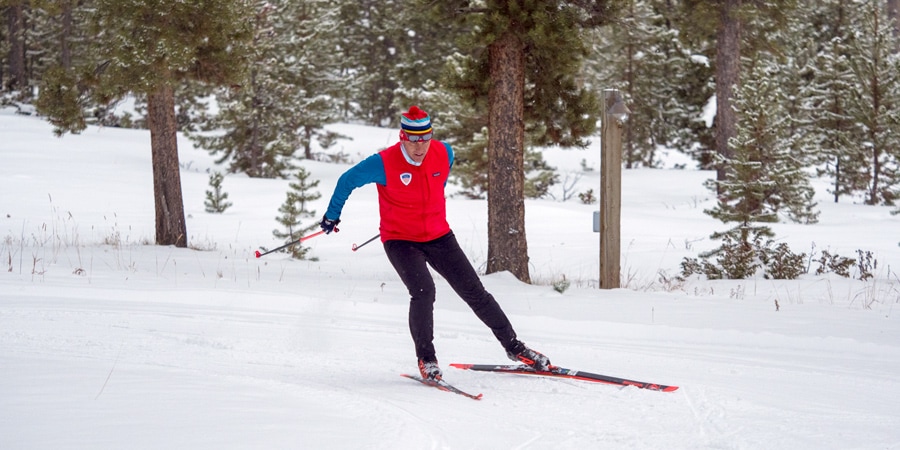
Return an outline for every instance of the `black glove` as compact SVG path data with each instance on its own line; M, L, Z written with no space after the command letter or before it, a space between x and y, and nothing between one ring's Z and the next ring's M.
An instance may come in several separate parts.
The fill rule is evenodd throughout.
M340 230L336 226L340 223L340 219L332 220L328 219L327 217L323 215L323 220L320 222L320 226L325 233L329 235L332 231L337 232Z

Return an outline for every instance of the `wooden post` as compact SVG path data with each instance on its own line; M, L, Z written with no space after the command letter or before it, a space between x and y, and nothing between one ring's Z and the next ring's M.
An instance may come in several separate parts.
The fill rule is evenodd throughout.
M604 92L604 111L601 121L601 177L600 200L600 269L599 288L604 289L620 288L621 212L622 137L622 128L629 112L618 90L607 88Z

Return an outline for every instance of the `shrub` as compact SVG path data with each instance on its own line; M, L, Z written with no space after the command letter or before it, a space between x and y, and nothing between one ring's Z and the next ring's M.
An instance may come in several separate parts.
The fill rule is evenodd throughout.
M597 199L594 195L593 189L588 189L587 191L578 194L579 200L584 204L592 204L596 203Z
M765 278L780 279L796 279L805 272L803 262L806 255L802 253L798 254L792 252L786 243L780 243L774 250L763 254L763 259L766 269Z
M856 260L832 254L826 250L822 250L822 254L818 260L819 266L814 274L819 275L829 272L832 272L843 277L848 278L850 277L849 269L856 264Z
M216 172L210 175L209 183L213 190L206 190L206 199L204 203L206 212L213 213L222 213L233 204L226 201L228 197L228 194L222 191L222 186L223 176L220 172Z
M764 278L771 279L795 279L806 272L803 262L807 256L803 253L799 254L792 252L787 244L782 243L772 248L774 242L770 239L763 242L764 233L758 233L754 234L753 240L745 242L736 239L732 234L727 233L722 236L722 245L716 249L701 255L702 261L695 258L685 258L681 263L683 279L695 274L703 274L709 279L742 279L750 277L762 269ZM714 257L715 261L711 262Z

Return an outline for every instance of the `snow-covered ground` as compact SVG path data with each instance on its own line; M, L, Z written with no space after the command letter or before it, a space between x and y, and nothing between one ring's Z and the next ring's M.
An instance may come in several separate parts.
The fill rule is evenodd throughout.
M209 155L179 140L190 249L155 246L149 135L146 131L90 128L80 135L55 138L42 120L0 109L0 376L0 449L199 448L495 449L504 448L707 449L900 449L900 216L890 216L890 208L831 202L822 182L816 182L822 214L817 226L777 224L774 232L797 252L823 251L856 258L857 250L872 251L877 261L876 278L866 282L834 276L806 276L796 281L749 280L672 282L682 258L716 246L707 236L726 227L702 213L715 202L702 183L711 173L687 170L636 170L624 172L622 232L622 290L597 290L599 236L592 231L592 206L566 200L561 185L554 187L555 200L527 201L527 232L534 285L524 285L505 272L482 277L506 311L522 339L561 366L681 387L667 393L572 381L462 371L446 367L451 362L505 363L501 346L439 277L436 310L436 344L446 379L466 390L485 394L481 402L431 389L398 376L417 370L406 321L407 294L377 241L353 253L351 247L377 234L377 201L373 185L354 192L342 216L341 232L307 241L318 261L297 261L278 253L255 259L255 249L280 245L272 235L290 181L226 176L223 186L234 206L221 215L203 212L210 170L220 170ZM451 225L474 265L482 270L487 253L486 202L453 197L448 202ZM576 182L575 193L599 187L599 152L596 146L584 151L548 150L545 158ZM335 124L334 129L356 139L338 144L355 161L392 142L397 130ZM321 215L343 165L306 162L324 197L313 205ZM565 276L572 286L560 294L549 285Z

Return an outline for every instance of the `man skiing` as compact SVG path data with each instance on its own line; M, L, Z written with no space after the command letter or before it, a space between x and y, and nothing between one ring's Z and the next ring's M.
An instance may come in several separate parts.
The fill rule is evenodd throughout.
M492 295L485 289L472 265L461 249L447 221L444 188L454 161L451 145L434 139L430 116L415 105L401 116L400 142L367 158L346 171L338 181L320 225L326 233L331 233L339 222L342 208L354 189L370 183L377 183L380 218L380 236L387 256L410 293L409 326L414 343L420 373L424 379L434 381L443 378L433 343L433 307L436 291L434 281L428 269L429 265L444 278L484 324L489 327L506 351L509 358L540 370L547 370L551 363L546 356L527 347L519 340L509 320Z

